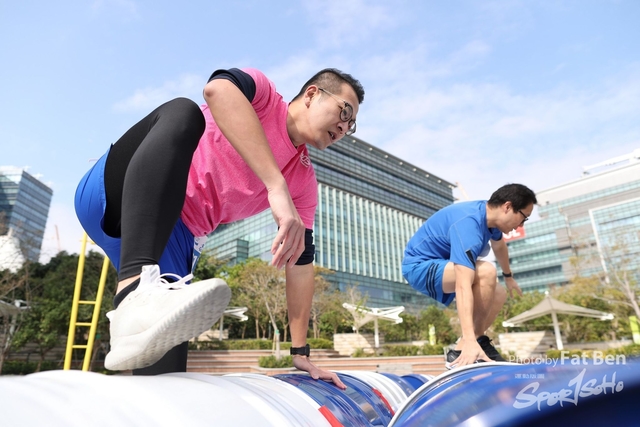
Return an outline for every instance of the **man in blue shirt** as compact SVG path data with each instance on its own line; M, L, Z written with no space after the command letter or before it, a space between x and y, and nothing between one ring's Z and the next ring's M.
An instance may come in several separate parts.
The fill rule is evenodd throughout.
M412 287L448 307L455 297L462 333L455 349L447 353L447 367L462 366L481 360L505 361L485 333L495 320L507 298L506 290L497 284L497 271L493 263L477 258L487 256L491 248L502 270L505 283L510 295L522 293L510 270L507 245L502 238L502 233L508 233L524 223L529 217L537 200L533 191L521 184L508 184L495 191L489 200L458 203L445 207L430 217L409 241L405 250L402 268L404 277Z

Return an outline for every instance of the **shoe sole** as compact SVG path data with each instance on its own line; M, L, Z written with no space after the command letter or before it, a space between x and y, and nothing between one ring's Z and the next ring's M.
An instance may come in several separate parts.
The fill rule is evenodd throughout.
M117 338L112 345L112 349L105 358L105 368L116 371L144 368L154 364L159 360L172 348L199 335L212 327L214 323L220 319L231 298L231 290L225 282L219 279L212 279L216 282L207 285L208 289L175 309L147 330L137 334ZM199 286L197 282L188 286Z

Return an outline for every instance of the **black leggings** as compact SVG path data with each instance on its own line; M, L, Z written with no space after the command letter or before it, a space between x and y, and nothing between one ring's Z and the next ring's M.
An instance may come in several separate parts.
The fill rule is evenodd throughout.
M205 129L205 122L202 112L196 103L186 98L177 98L162 105L131 128L112 146L105 165L105 179L106 207L103 227L107 235L121 238L121 254L118 281L140 274L142 266L157 264L166 246L183 207L188 176L193 154Z
M197 104L185 98L177 98L162 105L131 128L112 146L105 165L105 177L106 207L103 226L106 234L121 238L121 254L118 281L140 274L143 265L158 264L183 207L188 176L193 154L205 129L205 120ZM133 375L153 375L171 372L186 372L188 347L186 342L173 348L157 363L146 368L133 370Z

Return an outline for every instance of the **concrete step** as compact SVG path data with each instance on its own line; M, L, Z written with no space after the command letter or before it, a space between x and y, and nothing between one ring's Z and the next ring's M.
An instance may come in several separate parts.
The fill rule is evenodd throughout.
M312 350L311 358L314 364L323 369L335 371L348 370L363 370L395 373L399 374L416 373L430 375L437 375L446 371L444 356L375 357L356 358L336 356L333 351L319 350ZM196 372L217 375L228 373L237 373L260 372L271 376L279 373L295 371L291 368L277 369L264 369L258 367L258 359L262 356L267 356L273 353L269 350L230 350L226 351L189 351L188 372Z

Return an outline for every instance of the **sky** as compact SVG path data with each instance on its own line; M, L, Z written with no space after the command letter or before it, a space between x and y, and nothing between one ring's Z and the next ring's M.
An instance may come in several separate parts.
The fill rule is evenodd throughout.
M214 69L247 66L262 70L289 101L309 77L322 68L336 67L361 80L367 94L358 114L357 137L452 183L460 183L453 195L460 199L487 199L496 188L517 181L538 192L581 177L584 167L640 149L640 2L633 0L501 0L383 1L373 0L227 1L67 0L60 2L2 0L0 8L0 165L25 167L54 190L42 251L43 263L60 249L78 254L83 232L74 214L73 197L78 182L96 158L100 157L128 128L163 102L182 95L202 104L202 88Z

